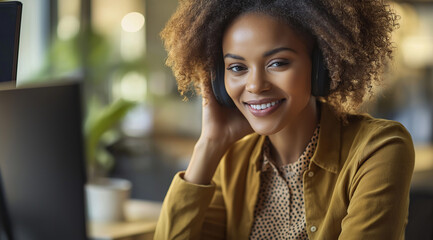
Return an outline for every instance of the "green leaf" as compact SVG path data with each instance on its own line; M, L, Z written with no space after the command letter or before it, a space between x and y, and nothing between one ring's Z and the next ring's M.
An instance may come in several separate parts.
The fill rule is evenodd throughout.
M123 99L119 99L110 105L106 107L99 112L95 115L87 118L84 131L86 140L86 157L88 162L92 165L96 164L96 152L101 141L102 135L111 129L120 122L121 119L126 115L128 111L136 105L136 102L128 101Z

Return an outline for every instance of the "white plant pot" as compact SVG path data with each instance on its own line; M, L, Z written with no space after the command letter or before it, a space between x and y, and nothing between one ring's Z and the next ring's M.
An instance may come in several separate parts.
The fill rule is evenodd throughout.
M88 220L92 222L118 222L126 220L125 219L124 209L126 201L130 198L131 185L130 181L124 179L108 178L102 178L86 184L86 194L87 210Z

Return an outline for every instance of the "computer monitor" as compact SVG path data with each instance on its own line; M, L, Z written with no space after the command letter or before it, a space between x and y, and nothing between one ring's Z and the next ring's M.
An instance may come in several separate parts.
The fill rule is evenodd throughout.
M21 16L22 4L19 2L14 1L10 2L0 2L0 70L0 82L16 81L17 70L18 52L20 30L21 20Z
M18 89L0 90L0 168L4 207L2 214L6 220L6 226L10 228L9 240L86 240L86 219L84 187L86 180L83 146L80 83L70 83L55 86L35 87Z

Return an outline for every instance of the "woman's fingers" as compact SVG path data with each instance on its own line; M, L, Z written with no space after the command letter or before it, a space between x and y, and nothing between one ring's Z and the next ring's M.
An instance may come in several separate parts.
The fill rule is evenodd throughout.
M206 86L202 84L201 87L201 92L203 97L202 126L202 135L206 136L213 139L225 139L232 143L236 141L246 135L253 132L253 131L248 122L241 112L236 108L226 107L220 104L216 99L214 95L210 84Z

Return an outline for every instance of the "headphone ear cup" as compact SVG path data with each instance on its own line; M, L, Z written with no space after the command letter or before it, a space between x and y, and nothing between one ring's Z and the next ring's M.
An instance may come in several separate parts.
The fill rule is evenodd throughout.
M217 61L215 71L214 78L211 79L211 82L214 95L217 101L222 105L228 107L235 107L234 103L228 94L225 87L224 78L224 71L225 73L224 64L224 60L222 58Z
M313 96L317 96L326 97L330 92L330 84L331 80L329 75L329 71L326 67L323 56L322 52L320 50L317 45L316 45L313 50L312 56L312 60L311 83L311 92Z

